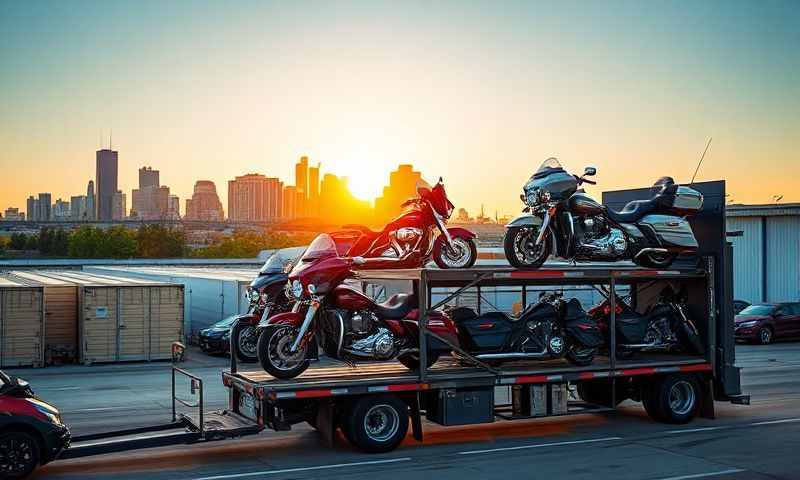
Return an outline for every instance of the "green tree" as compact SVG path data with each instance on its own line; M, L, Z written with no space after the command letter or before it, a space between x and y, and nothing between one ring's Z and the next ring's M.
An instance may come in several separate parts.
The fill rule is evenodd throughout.
M137 248L136 238L133 232L122 226L114 226L105 231L98 248L98 254L99 258L133 258L136 256Z
M44 228L40 230L38 245L39 252L43 255L47 256L51 255L54 248L54 237L55 233L52 229L48 228Z
M90 258L96 255L98 248L99 238L102 234L102 230L91 226L81 226L69 236L68 245L68 256L75 258Z
M69 234L63 229L59 228L55 233L53 240L52 254L61 257L65 257L68 255L69 243Z
M185 243L185 236L183 231L179 229L169 228L162 225L143 225L137 230L136 239L138 248L137 252L140 258L174 258L183 256L186 250Z
M236 232L233 236L225 238L205 248L192 251L193 256L203 258L254 258L263 250L284 248L309 244L315 234L292 236L281 233L275 233L271 232L261 233L247 231L245 232Z
M39 238L37 235L33 234L34 235L27 236L25 245L24 250L38 250L39 248Z
M25 250L27 243L27 234L19 232L11 234L10 250Z

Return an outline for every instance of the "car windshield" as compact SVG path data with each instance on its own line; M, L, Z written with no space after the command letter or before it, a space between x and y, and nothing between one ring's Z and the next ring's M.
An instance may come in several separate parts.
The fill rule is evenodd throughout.
M752 305L743 309L738 315L767 315L771 314L775 307L774 305Z
M231 327L237 317L238 316L234 315L226 318L217 322L213 325L213 327L218 328L224 328Z

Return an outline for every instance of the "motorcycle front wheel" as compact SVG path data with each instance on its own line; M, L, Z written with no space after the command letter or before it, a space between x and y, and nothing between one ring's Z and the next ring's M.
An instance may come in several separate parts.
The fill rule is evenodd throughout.
M437 266L442 269L461 268L469 268L473 266L477 259L477 248L474 239L469 239L457 237L452 238L452 249L447 245L444 237L441 236L436 239L433 252L433 259Z
M231 332L232 342L234 353L239 361L250 363L258 362L257 348L258 334L256 330L256 326L240 322L236 322Z
M550 255L552 247L550 237L545 235L541 243L537 247L536 240L539 234L539 228L531 226L529 227L514 227L507 230L504 236L504 253L510 265L516 268L523 269L536 269L540 267Z
M297 328L289 325L268 325L259 336L257 347L258 360L265 371L276 378L287 379L297 377L307 369L310 363L307 357L308 346L301 347L297 352L293 353L289 350L298 333Z

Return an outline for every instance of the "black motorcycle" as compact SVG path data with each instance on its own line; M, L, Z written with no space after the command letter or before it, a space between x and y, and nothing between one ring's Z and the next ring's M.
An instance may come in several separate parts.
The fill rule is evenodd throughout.
M231 333L231 351L241 361L251 363L257 361L258 323L274 314L290 311L294 303L285 296L285 288L288 277L287 271L290 267L291 261L281 255L281 252L275 252L265 263L259 271L258 275L249 285L245 293L246 299L249 303L248 312L240 316L234 321Z
M668 352L687 352L703 356L705 351L699 332L687 314L684 304L670 290L665 290L660 296L658 301L641 314L631 307L624 297L615 296L616 351L619 358L629 358L639 351ZM607 299L589 310L589 314L595 321L610 345L610 303Z
M579 366L591 365L599 346L603 343L603 338L597 323L588 316L577 299L564 302L561 293L542 293L538 302L527 306L516 319L501 312L491 312L479 315L469 308L459 307L448 312L457 327L461 347L476 358L491 365L497 365L504 362L528 359L552 359L566 357L569 362Z
M642 266L652 268L667 268L679 254L696 253L698 244L686 216L697 213L702 206L703 196L691 187L677 185L671 177L661 177L652 188L653 197L648 200L631 201L619 212L593 201L579 186L584 183L596 184L584 177L596 175L596 168L587 167L582 177L567 173L555 158L548 158L524 186L520 197L527 207L522 211L527 213L516 218L507 225L504 240L505 255L511 265L517 268L539 268L551 254L568 260L613 261L628 259Z

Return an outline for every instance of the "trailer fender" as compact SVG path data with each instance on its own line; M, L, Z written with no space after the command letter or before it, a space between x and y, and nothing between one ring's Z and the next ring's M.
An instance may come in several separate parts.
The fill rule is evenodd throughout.
M266 319L262 320L258 323L258 328L262 329L270 325L288 325L298 327L302 324L303 318L298 312L285 312L270 317Z

